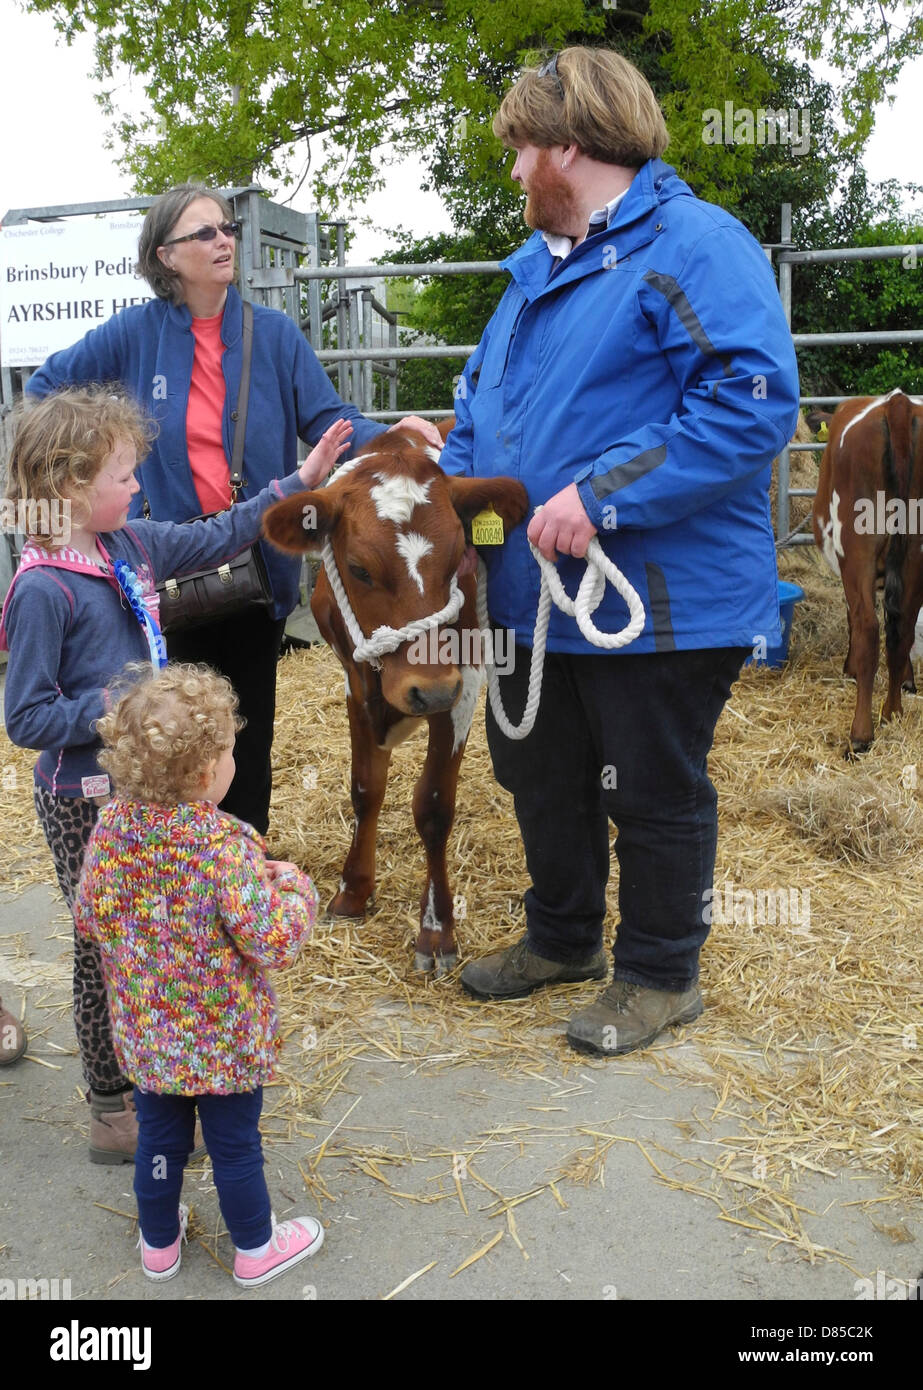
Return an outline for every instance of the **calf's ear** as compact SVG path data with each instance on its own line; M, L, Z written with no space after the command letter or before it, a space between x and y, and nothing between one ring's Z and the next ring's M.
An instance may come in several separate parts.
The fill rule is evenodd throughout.
M507 528L512 528L524 518L528 509L528 495L524 486L515 479L507 477L485 478L451 477L447 478L452 505L461 519L466 522L489 507L502 517Z
M281 551L298 554L318 550L326 536L334 529L342 509L342 498L333 487L302 492L270 506L263 514L262 529L264 537Z
M832 419L832 413L815 409L808 412L805 416L806 422L810 430L816 434L824 422L829 426Z

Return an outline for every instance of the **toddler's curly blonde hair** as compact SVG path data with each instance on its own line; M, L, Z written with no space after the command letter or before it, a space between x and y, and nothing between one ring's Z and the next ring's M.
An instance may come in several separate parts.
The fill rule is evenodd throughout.
M229 681L206 666L175 663L154 674L149 667L127 667L123 678L134 682L109 713L99 720L96 728L105 745L98 762L111 774L117 792L125 798L170 806L202 799L209 767L231 745L243 722L237 715L238 699Z

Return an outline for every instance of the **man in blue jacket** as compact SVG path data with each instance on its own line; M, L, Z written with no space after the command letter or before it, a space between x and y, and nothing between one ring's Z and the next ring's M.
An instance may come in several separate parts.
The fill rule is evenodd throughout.
M592 536L638 591L647 614L643 630L628 648L605 654L585 640L572 619L553 609L537 723L523 741L508 739L488 710L488 738L497 779L513 796L532 883L525 895L526 936L513 947L467 966L461 980L470 994L486 1000L519 997L542 985L606 977L602 932L610 861L609 820L618 828L619 910L613 983L569 1023L567 1038L578 1049L611 1056L648 1045L669 1024L691 1021L703 1011L697 976L717 847L717 799L706 768L717 720L750 648L780 640L775 557L768 501L771 461L794 432L799 386L793 347L767 257L745 228L722 209L699 200L660 157L669 137L647 80L620 56L606 49L571 48L523 76L504 98L493 129L517 153L512 175L528 195L524 215L535 234L505 262L511 282L458 386L456 424L440 460L447 472L520 477L535 509L527 534L574 594ZM510 719L518 719L525 701L540 576L521 527L500 547L485 550L491 619L516 634L516 663L499 687ZM629 611L609 587L592 621L605 632L624 628Z

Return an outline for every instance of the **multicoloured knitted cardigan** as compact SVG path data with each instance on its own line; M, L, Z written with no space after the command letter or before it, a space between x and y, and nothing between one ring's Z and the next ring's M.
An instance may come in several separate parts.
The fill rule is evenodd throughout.
M203 801L168 807L115 798L103 807L89 844L75 905L76 929L100 943L116 1052L124 1071L142 1090L167 1094L225 1094L251 1090L271 1079L278 1047L275 999L263 966L281 967L292 963L315 922L317 896L311 881L303 874L270 884L265 876L266 844L254 829Z

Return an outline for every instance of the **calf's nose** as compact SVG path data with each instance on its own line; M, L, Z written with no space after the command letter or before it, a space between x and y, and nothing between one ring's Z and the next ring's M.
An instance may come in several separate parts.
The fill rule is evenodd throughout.
M411 686L406 693L406 700L411 712L416 715L426 715L448 710L455 704L461 691L462 682L460 678L452 685L435 685L431 686L419 685Z

